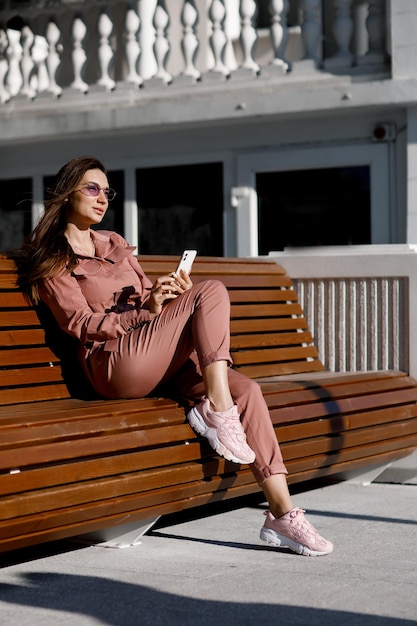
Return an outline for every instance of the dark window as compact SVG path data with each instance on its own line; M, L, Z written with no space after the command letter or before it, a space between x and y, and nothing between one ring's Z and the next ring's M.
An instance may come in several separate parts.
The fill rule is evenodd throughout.
M24 238L31 230L32 183L30 178L21 179L4 180L0 180L0 252L9 252L21 246Z
M223 175L221 163L205 163L207 164L185 165L141 169L137 170L137 188L139 212L139 253L144 254L180 254L184 249L195 248L200 255L219 256L223 255Z
M259 241L259 254L267 254L271 251L278 251L288 247L326 245L371 244L370 177L369 166L264 173L258 173L256 179L258 199Z

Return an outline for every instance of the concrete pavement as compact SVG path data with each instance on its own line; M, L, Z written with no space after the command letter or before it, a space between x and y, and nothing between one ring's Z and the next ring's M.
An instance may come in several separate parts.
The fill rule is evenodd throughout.
M368 485L364 475L354 480L294 493L295 504L306 509L308 517L323 535L335 543L335 551L330 555L316 558L299 556L285 550L281 551L264 544L258 537L266 504L249 499L238 509L205 510L208 514L200 518L180 516L162 519L142 540L140 545L122 549L80 546L71 542L60 542L0 555L0 626L148 626L200 626L274 624L280 625L415 626L417 622L417 458L413 454L396 469L395 464ZM402 475L401 482L384 482Z

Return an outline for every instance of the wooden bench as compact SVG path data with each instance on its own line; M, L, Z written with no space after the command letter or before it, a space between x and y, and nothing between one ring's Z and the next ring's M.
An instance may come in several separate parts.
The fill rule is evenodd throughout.
M37 315L17 288L14 262L4 257L0 261L0 552L34 544L109 529L127 529L126 524L141 524L168 513L260 491L248 467L229 463L215 455L205 440L197 438L185 419L184 408L167 398L149 398L134 400L89 400L71 397L63 381L61 363L45 342L45 335ZM289 484L328 476L345 477L348 473L370 465L383 464L412 452L417 446L417 382L404 372L390 371L338 374L324 371L291 282L284 269L272 261L219 258L199 258L193 268L193 281L215 276L227 285L232 303L232 352L236 368L261 382L289 472ZM173 269L176 257L144 257L139 258L149 276L159 276Z

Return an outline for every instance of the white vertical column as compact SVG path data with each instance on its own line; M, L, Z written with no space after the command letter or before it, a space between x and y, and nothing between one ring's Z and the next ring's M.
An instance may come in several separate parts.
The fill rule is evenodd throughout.
M406 165L407 173L407 243L417 243L417 106L408 108L406 129L407 137L407 161Z
M32 225L32 229L36 226L39 220L42 216L44 212L44 196L43 177L40 175L35 175L32 179L33 190L32 213L31 217Z
M237 250L237 256L242 257L250 257L258 255L258 228L257 195L256 191L251 187L244 186L231 188L231 204L236 210L236 228Z
M415 3L402 2L401 0L390 0L391 49L392 79L417 77L417 15Z
M138 211L138 207L136 197L136 176L134 168L129 167L125 169L124 174L124 234L125 238L132 246L136 246L139 252Z

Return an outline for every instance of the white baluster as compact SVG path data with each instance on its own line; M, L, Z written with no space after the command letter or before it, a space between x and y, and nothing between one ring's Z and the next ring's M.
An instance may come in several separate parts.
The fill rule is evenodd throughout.
M253 22L257 7L255 0L241 0L240 12L241 20L241 34L240 39L243 56L242 68L253 71L255 73L259 71L259 66L254 59L254 50L257 39L257 34L253 24Z
M137 5L138 13L140 21L139 39L139 43L141 51L138 63L138 71L140 76L146 80L152 77L157 70L157 66L154 53L155 30L153 25L153 21L157 0L138 0Z
M334 0L335 17L333 31L338 49L335 55L326 61L325 66L328 67L344 67L352 64L353 55L350 51L350 44L352 39L353 29L353 21L351 13L352 0Z
M49 85L49 81L48 72L46 66L46 61L48 54L48 45L45 37L36 34L32 48L32 56L36 70L31 80L31 85L36 92L39 93L46 91Z
M185 0L181 15L181 19L184 33L182 41L182 50L185 62L185 67L183 72L183 76L187 76L194 80L198 80L201 74L194 65L194 60L198 47L198 40L195 34L195 26L198 18L198 14L194 4L194 0Z
M171 82L172 78L171 74L165 69L165 64L170 48L166 34L166 32L169 22L169 16L164 4L163 0L159 0L154 14L155 40L154 49L157 66L157 70L154 78L165 83Z
M140 52L140 47L136 36L140 26L140 19L136 12L131 8L126 12L125 28L126 26L125 44L127 67L126 81L135 85L142 85L143 80L137 71L137 63Z
M6 56L6 51L9 45L7 36L6 32L2 29L0 29L0 102L5 103L10 99L10 94L5 85L5 80L8 70L8 62Z
M301 5L304 15L302 27L302 36L305 54L304 55L304 59L308 61L313 61L314 65L318 66L321 62L320 46L322 33L321 20L321 0L301 0Z
M110 77L109 72L110 63L113 59L114 55L109 39L113 29L113 24L106 12L102 11L99 17L98 24L99 41L98 56L100 71L101 75L97 83L98 85L106 88L106 90L112 90L115 86L115 81Z
M83 68L86 61L86 53L82 45L82 43L86 35L87 29L83 21L78 16L74 20L72 29L73 41L72 59L74 74L74 79L71 85L71 87L84 93L88 91L88 85L81 77Z
M56 82L56 73L60 63L60 57L61 47L58 43L61 35L59 28L54 21L50 20L46 29L46 39L48 43L48 54L46 62L49 80L49 85L47 91L51 92L53 95L58 96L62 93L62 89Z
M289 66L285 59L285 54L288 38L288 29L286 19L289 6L288 0L271 0L270 8L271 18L271 39L274 52L274 58L271 64L281 69L283 74L287 71Z
M34 42L34 35L30 27L26 25L22 27L21 35L22 55L21 62L22 82L22 86L20 90L20 94L28 97L29 98L35 98L36 93L32 88L30 84L31 74L34 67L34 62L31 55L32 51L32 46Z
M209 12L209 16L212 22L212 34L210 40L211 47L214 59L214 64L210 72L212 74L218 74L225 76L229 74L229 71L223 61L223 55L226 44L226 36L222 26L225 15L225 8L222 0L212 0L211 6Z
M240 36L241 28L240 15L239 10L240 4L240 0L224 0L226 12L224 23L224 30L226 38L226 43L223 55L224 62L230 72L235 71L238 67L234 46L234 42L238 40Z
M7 29L8 40L9 44L6 53L8 60L8 72L6 78L6 86L11 96L16 96L19 92L23 83L20 65L20 63L22 56L22 47L20 43L20 38L21 34L20 31L12 29Z
M368 7L368 16L366 20L366 24L368 35L368 50L366 54L358 60L359 65L366 64L383 64L386 57L385 44L386 46L386 27L385 4L385 0L369 0Z

